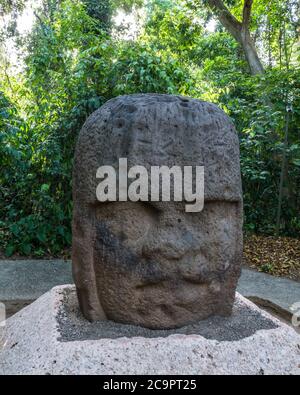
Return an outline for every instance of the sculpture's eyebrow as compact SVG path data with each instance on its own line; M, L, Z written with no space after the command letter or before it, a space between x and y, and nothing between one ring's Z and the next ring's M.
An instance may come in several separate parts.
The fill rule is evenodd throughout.
M112 213L116 211L125 211L134 210L140 208L141 208L149 212L154 216L156 216L161 213L165 209L160 205L156 203L165 203L169 204L169 202L159 202L143 201L139 201L135 202L129 201L122 202L118 201L114 201L98 202L98 201L91 205L92 210L106 209L110 209Z

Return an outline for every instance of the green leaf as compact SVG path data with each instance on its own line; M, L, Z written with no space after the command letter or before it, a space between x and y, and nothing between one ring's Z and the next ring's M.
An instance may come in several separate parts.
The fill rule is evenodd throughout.
M12 256L16 249L16 247L14 245L10 244L6 247L5 251L5 255L8 257Z
M300 159L296 159L292 161L293 164L300 167Z
M48 184L43 184L41 187L41 191L44 192L48 192L50 187L50 185Z
M20 247L20 248L23 254L24 253L25 255L29 255L31 252L31 248L32 248L31 244L27 243L23 244Z

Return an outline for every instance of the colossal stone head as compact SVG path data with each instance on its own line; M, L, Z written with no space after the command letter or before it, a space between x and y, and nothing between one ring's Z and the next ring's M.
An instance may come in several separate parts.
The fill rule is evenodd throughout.
M81 130L76 148L73 179L73 246L72 251L73 271L80 307L85 317L90 320L105 319L157 329L178 327L189 324L214 314L227 315L231 313L240 271L242 248L242 195L239 158L239 145L236 131L230 119L215 105L186 97L151 94L138 94L112 99L90 116ZM128 158L128 166L141 165L150 170L150 166L204 166L205 176L205 197L204 208L201 212L189 213L185 211L185 202L98 202L95 190L99 182L96 177L97 168L104 165L111 165L118 169L119 158Z

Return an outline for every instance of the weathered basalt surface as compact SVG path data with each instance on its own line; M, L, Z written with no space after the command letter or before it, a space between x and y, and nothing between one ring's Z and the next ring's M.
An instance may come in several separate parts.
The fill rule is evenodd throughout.
M240 271L242 248L242 197L238 137L233 125L224 112L212 104L193 99L176 96L149 94L122 96L111 100L90 116L80 132L75 155L73 183L74 210L73 221L73 273L81 309L85 317L91 321L104 318L122 323L133 324L156 329L176 328L208 317L214 314L230 315ZM97 169L103 165L113 165L117 170L119 158L128 158L128 166L143 165L150 171L150 166L205 166L205 198L204 211L197 213L185 213L185 202L120 202L100 203L96 197L96 189L99 182L96 178Z

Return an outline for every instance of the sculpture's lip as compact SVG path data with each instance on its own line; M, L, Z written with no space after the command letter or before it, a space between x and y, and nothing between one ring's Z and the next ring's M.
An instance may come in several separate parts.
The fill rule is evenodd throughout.
M179 260L174 261L163 269L160 268L164 266L163 262L158 265L156 265L155 270L149 273L139 273L139 278L137 281L136 288L154 287L164 283L166 284L166 288L176 288L187 283L197 285L209 285L214 281L219 281L220 277L215 270L210 270L208 263L198 259L193 259L187 265L186 261ZM219 274L225 274L221 270Z
M207 278L202 277L204 276L187 275L186 274L182 276L185 281L189 283L201 285L206 285L210 283L212 281Z
M142 288L154 287L163 283L167 283L171 285L170 286L165 288L176 288L181 286L179 285L186 285L187 283L191 284L200 285L207 285L211 283L211 280L207 278L207 279L202 277L190 275L181 275L180 278L173 279L164 277L160 278L150 279L141 280L136 286L137 289Z

